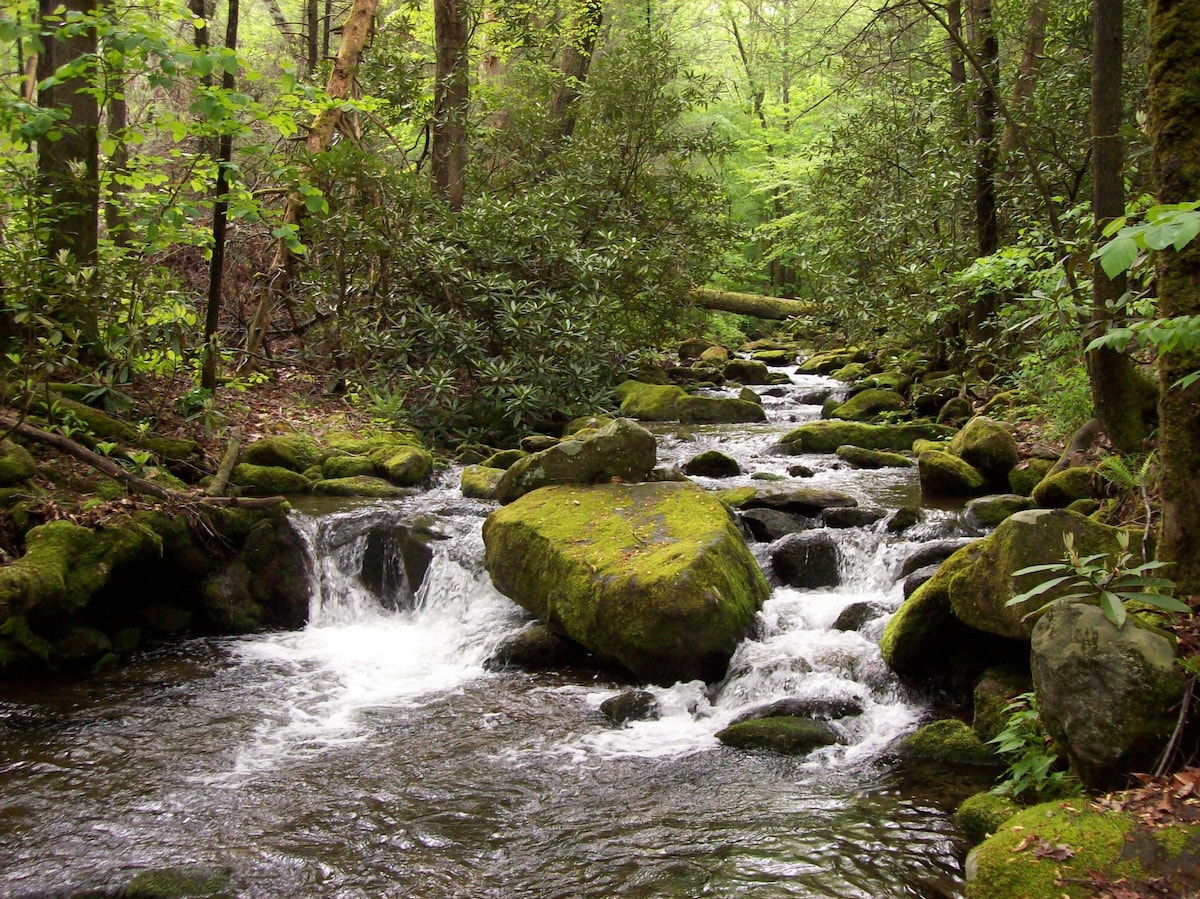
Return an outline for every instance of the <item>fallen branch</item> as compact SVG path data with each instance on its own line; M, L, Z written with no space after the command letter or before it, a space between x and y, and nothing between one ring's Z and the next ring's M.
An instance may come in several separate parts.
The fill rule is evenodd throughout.
M0 415L0 427L58 450L63 453L86 463L105 475L121 483L132 492L153 497L162 501L180 505L186 505L199 503L215 506L230 506L253 509L271 508L286 501L283 496L248 498L199 496L171 489L134 475L112 460L98 454L59 434L51 433L13 419L6 415Z
M781 320L796 316L811 316L815 312L812 308L801 302L784 298L742 293L705 288L693 288L690 292L691 298L700 306L712 310L729 312L767 320Z
M224 494L233 470L237 461L241 445L242 432L240 427L236 427L231 430L228 444L217 471L212 482L205 492L208 497L219 497Z

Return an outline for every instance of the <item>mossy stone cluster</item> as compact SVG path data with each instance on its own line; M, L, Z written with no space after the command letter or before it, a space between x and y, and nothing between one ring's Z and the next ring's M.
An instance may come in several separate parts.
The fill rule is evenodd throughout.
M283 495L307 493L330 496L386 498L404 495L402 488L415 486L428 478L433 468L433 458L410 433L395 432L371 436L337 433L328 436L319 442L308 435L287 435L262 438L247 446L231 476L231 482L245 495Z
M856 393L844 402L832 409L828 417L838 419L861 422L870 421L884 413L901 411L906 405L905 398L897 391L881 388L871 388Z
M1008 474L1019 464L1020 458L1016 442L1004 425L984 416L975 416L955 434L947 447L922 446L919 451L919 469L922 492L929 496L977 496L992 490L1008 488Z
M948 437L953 433L953 429L930 422L915 421L889 425L831 420L822 420L802 425L786 433L780 440L780 447L798 453L834 453L839 446L850 445L867 449L900 452L909 450L917 439L937 439Z
M643 681L669 684L683 679L719 680L731 655L770 589L727 509L712 496L688 484L558 485L535 490L490 515L483 528L487 568L497 589L604 660L618 664Z
M987 792L981 792L971 796L962 802L955 814L955 824L967 839L969 846L973 847L999 831L1002 826L1022 809L1012 799Z

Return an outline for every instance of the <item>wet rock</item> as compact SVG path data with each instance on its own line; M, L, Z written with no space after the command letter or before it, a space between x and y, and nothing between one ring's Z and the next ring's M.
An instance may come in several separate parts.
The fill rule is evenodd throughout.
M590 667L593 661L592 656L581 646L542 622L533 622L523 630L502 642L487 664L492 669L511 667L533 672Z
M760 397L763 396L774 398L782 398L788 396L789 392L785 387L779 386L772 386L774 387L769 387L761 392Z
M885 528L889 534L898 534L907 530L922 520L921 510L911 507L901 507L894 512L886 523Z
M1131 616L1120 630L1108 620L1098 606L1078 604L1058 605L1039 619L1032 636L1031 664L1040 717L1050 735L1064 746L1072 767L1089 790L1111 789L1123 783L1128 771L1149 770L1171 734L1177 716L1173 712L1183 689L1183 673L1177 665L1174 641L1163 632L1144 626Z
M744 387L740 390L737 398L742 401L756 404L762 406L763 404L762 397L755 391L748 387Z
M969 501L965 509L965 519L969 526L980 529L993 528L1016 512L1023 511L1034 507L1033 500L1013 493L980 497Z
M835 420L825 420L804 424L781 437L780 444L790 448L793 453L834 453L839 446L852 445L875 450L908 451L917 439L936 439L953 433L951 429L929 422L910 422L887 425Z
M914 462L909 457L896 453L868 449L847 445L837 447L836 456L857 468L868 469L897 468L911 468Z
M853 603L845 607L833 624L833 629L845 632L859 631L866 623L879 617L887 611L883 604L863 601Z
M691 481L686 474L677 467L673 466L655 467L645 479L649 482L659 483L668 482L687 483Z
M815 520L774 509L748 509L740 512L739 517L749 530L754 540L758 542L772 542L792 533L796 533L816 526Z
M370 529L366 535L366 544L363 552L359 577L364 586L386 607L398 610L411 608L433 558L432 542L437 538L428 529L409 525L389 525Z
M312 491L315 495L328 496L378 498L397 498L408 495L410 492L381 478L366 476L352 477L321 480L312 485Z
M784 754L803 754L822 747L835 744L839 741L837 734L828 725L808 718L778 717L774 718L763 718L732 725L718 732L715 736L722 744L741 749L762 749Z
M898 748L898 755L905 760L991 767L1004 767L1004 761L981 741L979 737L971 727L958 719L944 719L929 723L903 741Z
M631 721L657 720L660 713L656 697L652 692L641 690L628 690L606 700L599 707L602 714L616 724L624 724Z
M907 557L900 567L899 577L905 577L920 569L943 561L972 541L971 538L952 538L927 543Z
M686 395L683 389L675 385L656 385L633 381L625 381L615 389L614 393L620 404L620 412L623 417L640 421L677 421L676 401Z
M924 566L913 571L905 577L902 590L904 598L907 599L921 586L936 575L941 563L939 562Z
M769 508L815 518L827 509L857 506L857 501L852 497L837 491L800 487L771 486L756 489L754 495L742 504L742 509Z
M766 421L766 414L761 404L732 398L701 396L684 396L678 398L675 403L676 416L682 423L695 424L748 423Z
M682 466L683 473L691 476L715 478L735 477L742 472L737 460L724 453L714 450L708 450L693 457Z
M645 480L656 463L656 443L649 431L629 419L618 419L597 432L584 432L549 449L520 459L507 470L497 486L497 499L505 505L534 490L553 484L572 483L581 484L609 482L615 480L632 483Z
M600 657L621 666L643 681L668 684L695 679L715 681L723 674L733 652L770 590L728 510L715 497L688 484L615 484L597 486L555 485L530 493L490 515L483 527L486 567L499 590Z
M823 514L823 520L826 527L839 529L861 527L867 527L887 516L885 509L856 507L854 508L840 508L826 509Z
M460 487L463 497L495 502L499 483L504 474L504 469L489 468L481 465L469 465L463 469L460 481Z
M863 710L862 701L856 698L785 698L753 707L740 713L731 720L730 726L766 718L787 717L831 720L860 715Z
M935 450L925 450L918 456L918 467L922 494L933 497L970 496L984 492L986 488L986 480L983 475L964 460L952 454Z
M742 359L732 359L725 366L723 372L725 379L747 385L764 385L770 383L770 373L767 365L758 361Z
M839 552L836 542L830 534L824 531L809 531L787 535L770 547L769 554L773 571L784 584L798 588L816 588L836 586L839 582Z
M823 405L835 393L840 389L832 386L830 387L820 387L812 389L799 393L795 398L796 403L800 405ZM786 391L779 393L778 396L786 396Z
M831 411L829 418L861 422L868 421L877 417L884 413L898 411L905 406L905 398L895 391L880 389L869 389L857 393Z
M810 478L816 475L816 470L808 466L797 464L788 467L787 471L790 476L798 478Z
M233 899L238 893L231 868L190 865L147 869L137 874L116 893L124 899Z

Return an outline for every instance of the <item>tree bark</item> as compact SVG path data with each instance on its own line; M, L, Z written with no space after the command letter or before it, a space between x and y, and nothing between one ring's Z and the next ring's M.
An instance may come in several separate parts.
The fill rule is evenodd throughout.
M1045 50L1045 39L1048 20L1048 5L1046 0L1031 0L1027 19L1023 54L1018 66L1009 108L1017 118L1007 120L1000 145L1000 156L1005 156L1018 146L1017 129L1026 129L1032 99L1036 89L1041 61Z
M200 386L211 391L216 391L219 350L217 342L223 283L229 192L229 172L232 161L233 134L228 130L221 136L217 162L217 176L214 192L213 223L212 227L213 247L209 270L209 281L204 336L205 347ZM235 52L238 46L239 0L228 0L226 48ZM237 85L234 74L226 70L222 78L222 89L231 93Z
M1124 169L1124 147L1120 131L1124 114L1122 87L1123 61L1123 0L1093 0L1093 46L1091 92L1093 205L1096 239L1107 223L1125 212ZM1139 453L1154 424L1157 393L1154 383L1142 375L1135 362L1127 355L1107 346L1088 353L1086 361L1095 411L1112 445L1122 453ZM1092 323L1098 331L1112 318L1112 307L1126 290L1125 276L1110 279L1099 264L1093 266Z
M99 106L88 74L94 72L92 60L96 52L95 27L66 21L69 12L91 17L96 13L96 0L40 0L43 50L38 56L37 77L39 83L38 104L43 109L57 109L66 117L55 129L60 136L56 141L45 137L38 141L38 178L49 226L45 247L46 256L53 259L66 250L75 266L95 266L97 258L100 197L99 174ZM58 297L58 309L50 315L65 324L78 327L81 333L80 348L86 358L98 350L99 327L96 307L84 299L69 294ZM63 65L82 61L84 69L56 83L46 83Z
M1149 124L1159 203L1194 201L1200 194L1200 95L1195 88L1200 75L1200 0L1151 0L1149 7ZM1195 597L1200 593L1200 382L1183 389L1174 385L1183 377L1200 369L1200 353L1173 351L1159 355L1160 395L1159 402L1162 514L1158 557L1176 563L1168 572L1184 595ZM1200 314L1200 241L1194 240L1179 253L1169 247L1157 254L1158 315L1165 317Z
M576 118L573 109L587 77L603 18L603 0L578 0L572 18L571 29L560 65L560 85L551 103L551 119L555 121L554 140L558 142L570 137L575 128Z
M432 132L431 168L434 189L447 203L452 210L460 210L463 204L465 185L464 181L467 155L466 134L469 94L468 22L466 0L434 0L435 46L436 62Z
M796 316L811 316L813 312L812 308L798 301L779 297L766 296L703 288L693 288L690 292L691 299L698 305L711 310L728 312L768 320L782 320Z
M307 71L310 75L314 73L320 61L320 44L319 27L320 11L319 6L320 0L306 0Z
M272 307L290 288L295 272L296 259L285 240L278 239L269 269L259 275L260 287L255 312L248 330L245 356L241 368L246 371L254 367L268 326ZM342 29L341 41L325 91L332 99L348 99L352 89L359 60L371 34L378 0L354 0L348 17ZM326 108L317 114L309 128L305 146L307 152L314 156L329 149L335 129L342 125L344 116L339 108ZM297 191L289 194L282 224L299 227L304 215L305 199Z
M980 65L976 80L974 104L975 114L975 180L974 201L977 256L983 257L993 255L1000 248L997 215L996 178L998 163L998 147L996 129L998 111L999 45L993 17L992 0L968 0L966 9L968 33L975 55ZM977 340L988 336L988 322L998 306L998 295L989 289L975 298L968 316L970 337Z

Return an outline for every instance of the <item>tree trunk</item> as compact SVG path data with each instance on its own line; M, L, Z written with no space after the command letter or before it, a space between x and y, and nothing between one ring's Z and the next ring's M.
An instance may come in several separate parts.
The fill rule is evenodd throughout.
M1150 0L1149 123L1159 203L1176 203L1200 198L1200 95L1195 88L1200 75L1200 0ZM1159 357L1160 389L1159 401L1162 515L1158 557L1177 563L1168 571L1184 595L1200 595L1200 382L1183 389L1175 386L1179 379L1200 369L1200 353L1164 352ZM1159 316L1200 315L1200 241L1194 240L1179 253L1170 248L1159 252L1157 274Z
M560 85L551 103L551 119L555 122L554 141L559 142L571 136L576 123L573 108L586 81L597 39L603 19L603 0L578 0L570 24L570 29L560 65Z
M1048 5L1046 0L1031 0L1026 25L1024 49L1017 71L1012 98L1009 109L1018 118L1007 120L1000 146L1001 157L1005 156L1018 146L1017 129L1026 129L1032 99L1036 89L1040 65L1045 49L1045 38L1048 19ZM1120 93L1118 80L1118 98Z
M326 88L326 93L333 99L349 99L360 57L371 34L378 0L354 0L348 17L341 31L341 41ZM255 312L248 330L245 356L241 368L247 370L254 367L269 321L272 307L289 289L294 276L296 260L286 241L278 239L269 269L257 279L261 285ZM328 107L318 114L309 128L305 146L310 155L322 154L330 146L335 129L343 123L343 113L336 107ZM305 208L305 197L294 191L288 198L283 219L283 225L300 226Z
M96 29L68 22L66 16L72 12L91 17L96 13L96 0L40 0L43 50L38 56L37 77L39 83L38 104L42 109L57 109L67 116L56 129L61 136L57 140L41 139L38 144L38 182L47 206L43 214L49 226L44 252L51 260L66 250L75 266L95 266L97 259L100 195L98 161L99 151L99 105L88 75L95 70L89 62L83 71L55 83L45 83L65 64L93 57L96 51ZM59 297L58 310L51 315L63 323L80 328L80 347L85 357L97 351L99 330L96 306L69 293Z
M1093 0L1093 45L1091 90L1093 206L1097 239L1107 222L1125 213L1123 140L1120 135L1124 109L1122 91L1123 37L1123 0ZM1154 423L1157 392L1154 384L1140 372L1135 362L1126 354L1106 346L1087 354L1087 367L1095 411L1109 440L1121 453L1140 453ZM1092 321L1099 331L1110 319L1112 305L1126 292L1125 276L1110 280L1099 264L1093 266Z
M434 189L453 210L461 210L464 198L466 158L466 130L469 95L468 25L466 0L434 0L436 75L432 132L431 166Z
M814 312L809 306L798 301L779 297L766 296L703 288L693 288L690 292L690 297L697 305L710 310L728 312L768 320L782 320L796 316L811 316Z
M121 177L127 174L129 154L125 131L128 125L128 106L125 93L123 60L110 60L108 72L109 81L106 87L106 135L116 143L107 163L107 195L104 212L107 237L118 247L127 247L130 236L124 206L124 198L128 187L121 181ZM115 4L110 10L116 14Z
M982 70L977 73L975 97L975 195L974 200L977 255L983 257L993 255L999 248L996 189L996 175L998 164L998 148L996 136L999 72L999 46L993 18L992 0L967 0L967 23L970 40ZM969 332L971 337L978 340L986 336L988 329L987 323L997 307L998 297L994 291L988 291L976 298L969 313Z
M310 75L314 73L320 61L319 49L320 45L319 36L320 0L306 0L306 27L307 49L307 68Z
M947 14L949 54L949 66L950 82L953 88L964 89L967 82L966 69L966 61L956 39L961 37L963 29L961 0L950 0L946 8Z
M216 391L219 349L217 344L224 266L229 192L228 175L232 160L233 132L227 131L221 136L217 164L217 178L214 190L213 233L213 250L210 262L209 281L204 336L205 347L201 381L201 386L211 391ZM226 47L235 52L238 45L239 0L228 0ZM231 93L236 87L235 75L227 70L223 73L222 88Z

